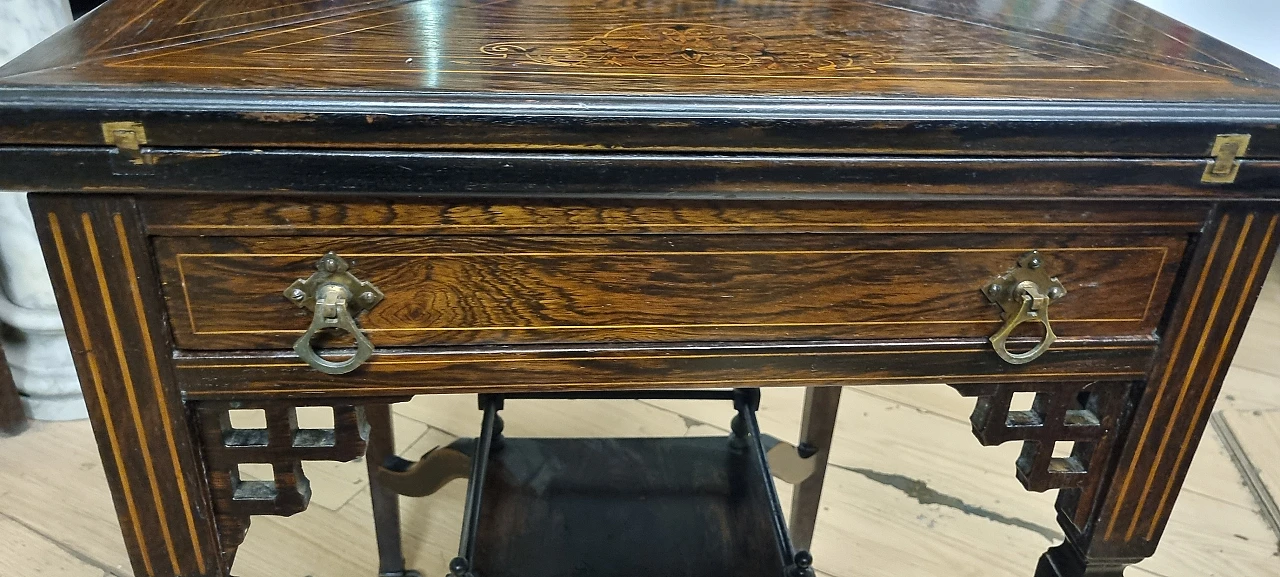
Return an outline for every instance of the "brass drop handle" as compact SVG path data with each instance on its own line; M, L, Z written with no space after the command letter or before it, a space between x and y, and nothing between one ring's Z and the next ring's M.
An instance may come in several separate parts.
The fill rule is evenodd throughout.
M358 279L348 272L349 263L330 251L316 263L317 272L307 279L297 279L284 293L286 297L300 307L312 309L314 313L309 329L294 343L294 349L301 359L314 369L327 374L339 375L352 372L370 358L375 347L357 324L355 318L364 311L371 309L385 297L373 284ZM320 356L315 350L312 343L320 331L335 330L350 334L356 342L355 354L344 361L331 361Z
M1044 260L1038 252L1033 251L1022 256L1015 267L984 286L982 290L989 300L1003 308L1004 325L989 339L999 357L1008 363L1017 365L1029 363L1043 355L1057 339L1049 318L1049 304L1067 295L1066 291L1057 278L1051 277L1043 270ZM1022 353L1011 353L1007 347L1007 340L1017 327L1028 322L1038 322L1044 327L1044 335L1039 343L1031 349Z

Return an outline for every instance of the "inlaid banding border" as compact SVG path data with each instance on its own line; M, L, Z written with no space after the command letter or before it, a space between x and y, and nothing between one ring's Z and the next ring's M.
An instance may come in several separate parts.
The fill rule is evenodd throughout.
M137 541L139 562L148 575L157 575L151 555L160 551L150 541L157 537L161 540L173 575L207 574L210 569L204 551L217 544L203 542L194 504L187 485L190 476L184 473L174 420L161 372L137 269L124 216L111 212L108 230L98 231L93 222L97 213L81 212L79 222L85 244L74 251L86 256L93 275L83 274L82 278L97 286L97 297L84 301L71 259L73 254L58 213L49 211L47 219L81 342L105 434L105 444L113 457L126 511L121 516ZM128 279L124 289L113 284L101 243L115 233L122 265ZM175 530L170 510L176 504L164 498L170 484L175 485L192 555L179 550L177 539L182 529ZM110 337L108 347L96 347L85 310L85 302L98 305L106 326L97 328L100 338L104 327ZM121 389L109 393L100 360L113 356ZM123 447L120 426L132 425L137 447ZM135 322L142 341L138 347L127 340L122 329ZM112 400L123 400L128 414L113 418ZM149 376L153 401L144 400L141 387ZM133 318L117 315L117 304L134 310ZM162 478L164 456L168 457L172 480ZM140 469L147 482L141 486L129 476ZM129 358L136 347L142 349L145 360L141 368L137 357ZM142 516L155 517L156 525L144 530ZM149 430L148 422L158 421L160 432ZM164 447L152 447L153 441L159 441ZM155 508L147 515L147 506Z
M748 231L752 229L833 229L853 231L887 229L914 229L955 231L1005 229L1016 231L1026 228L1044 229L1096 228L1111 229L1157 228L1184 229L1198 227L1203 223L1196 221L1155 221L1122 223L1104 222L913 222L887 223L823 222L744 222L727 223L630 223L626 222L604 223L553 223L391 224L373 223L342 225L326 224L151 224L146 227L150 233L161 235L202 230L235 231L268 231L284 233L300 230L320 232L348 233L361 230L381 231L388 230L430 231L435 230L536 230L553 229L595 231L604 230L723 229Z
M825 255L849 255L998 252L1018 254L1036 250L1052 252L1116 252L1159 251L1160 258L1140 316L1129 318L1055 318L1053 323L1141 323L1149 318L1151 306L1161 286L1170 250L1168 246L1134 246L1130 247L1068 247L1043 249L1021 248L977 248L955 249L942 248L767 251L614 251L592 252L460 252L386 253L343 253L347 258L442 258L525 257L538 258L703 256L796 255L816 254ZM819 322L775 323L647 323L604 325L565 325L408 327L362 328L367 333L419 332L600 330L630 329L780 328L909 325L999 324L999 318L985 319L917 320ZM197 325L186 272L189 259L216 258L320 258L323 253L178 253L174 257L191 336L228 335L278 335L301 334L304 328L290 329L200 330Z
M168 521L168 517L156 473L134 382L106 275L95 230L89 213L82 213L81 218L81 225L85 233L88 250L97 280L101 301L112 338L112 342L133 423L136 429L140 452L151 491L153 504L156 509L162 536L175 574L180 574L181 570Z
M1221 377L1242 321L1245 309L1252 299L1272 244L1280 215L1270 214L1264 231L1259 234L1258 213L1250 212L1236 225L1237 216L1225 213L1219 221L1185 312L1178 323L1178 331L1158 383L1153 383L1154 393L1135 446L1131 447L1128 458L1133 459L1113 495L1102 538L1108 542L1119 537L1124 542L1132 542L1140 535L1146 542L1154 542L1170 506L1188 456L1194 448L1195 434ZM1212 293L1212 301L1206 300L1211 277L1221 283ZM1153 435L1157 422L1164 424L1170 433ZM1244 269L1242 264L1248 267L1241 285L1234 282ZM1155 508L1150 517L1144 513L1154 497ZM1153 455L1150 467L1141 466L1145 455ZM1234 226L1239 227L1232 240L1227 240L1228 232ZM1187 341L1192 330L1200 334L1196 341ZM1221 275L1213 272L1225 258ZM1172 470L1163 467L1172 454ZM1250 254L1252 262L1242 263L1240 258ZM1166 419L1157 415L1165 410L1170 410ZM1222 315L1224 304L1232 313ZM1171 407L1166 409L1170 396L1174 394ZM1238 298L1234 305L1228 304L1231 298Z
M165 397L159 365L152 343L154 343L152 332L146 318L146 308L142 300L142 292L138 282L138 274L128 242L128 237L122 215L115 213L113 220L126 271L130 279L130 291L138 325L142 332L144 344L143 348L146 358L155 397L162 400L158 404L160 410L162 426L166 441L171 464L179 481L177 485L189 534L195 551L200 551L200 540L190 497L184 482L181 462L173 429L173 421L168 404L162 401ZM207 569L203 555L196 555L197 566L202 573Z
M90 333L78 285L74 276L64 235L57 214L50 212L47 216L70 300L80 339L86 352L84 356L89 368L95 399L99 409L102 426L106 433L106 441L114 461L127 512L127 522L138 544L138 555L147 573L153 574L146 534L142 529L132 485L128 476L119 439L107 400L103 377L95 355L96 348Z

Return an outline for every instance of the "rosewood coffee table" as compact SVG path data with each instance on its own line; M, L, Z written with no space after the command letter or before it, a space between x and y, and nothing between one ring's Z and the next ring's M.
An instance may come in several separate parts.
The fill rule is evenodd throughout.
M967 0L584 1L580 0L112 1L0 70L0 188L34 190L31 200L136 576L227 576L252 516L297 514L311 496L302 461L369 459L384 575L402 575L395 491L429 493L426 479L468 476L472 495L455 575L625 575L638 566L671 574L804 574L840 386L876 383L945 383L976 399L972 428L982 444L1023 443L1014 471L1029 491L1054 490L1066 542L1042 556L1040 577L1114 576L1155 551L1276 247L1280 201L1280 71L1128 0L1005 3ZM739 410L731 438L693 441L576 440L564 443L502 437L498 409L528 396L684 394L732 404ZM389 404L418 394L479 392L487 428L417 466L390 456ZM753 425L756 387L810 386L799 456L816 474L800 475L788 533L771 482L771 441ZM297 406L332 406L333 429L299 429ZM236 429L227 415L238 408L265 411L265 429ZM674 552L659 565L624 546L643 539ZM272 481L241 479L240 464L272 464ZM1009 410L1015 392L1036 393L1030 411ZM561 470L536 486L528 470ZM1073 443L1070 457L1053 457L1056 443ZM581 538L560 539L555 519Z

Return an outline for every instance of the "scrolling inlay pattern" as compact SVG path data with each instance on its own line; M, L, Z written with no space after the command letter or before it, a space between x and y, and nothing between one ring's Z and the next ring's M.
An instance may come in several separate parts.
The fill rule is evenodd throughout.
M513 57L521 64L583 68L588 67L618 68L635 65L657 68L755 69L768 71L811 70L830 72L847 71L876 72L875 66L889 63L894 57L873 47L844 38L834 39L822 50L815 51L811 42L800 43L794 38L765 39L751 32L706 23L652 23L617 27L601 35L577 42L541 41L499 42L481 46L481 53L505 58Z
M940 96L953 93L949 83L993 83L997 85L963 90L1007 97L1058 94L1053 87L1026 88L1046 83L1070 83L1074 91L1140 84L1213 86L1218 90L1243 89L1226 78L1260 80L1248 64L1223 61L1200 38L1178 39L1165 31L1166 22L1122 3L1063 0L1056 11L1029 16L990 10L976 3L911 0L869 0L836 4L789 0L698 7L654 1L512 0L485 2L405 0L354 0L340 5L310 1L244 10L213 2L191 2L192 7L149 8L132 17L150 19L144 29L107 35L90 50L81 66L49 73L137 82L180 75L184 84L213 85L240 82L245 71L288 74L289 86L358 86L381 89L420 88L505 90L567 86L589 76L591 91L678 93L705 92L711 84L728 91L807 93L849 94L847 81L876 80L893 92ZM760 78L787 81L785 85L754 85ZM631 82L627 77L654 78L653 84Z

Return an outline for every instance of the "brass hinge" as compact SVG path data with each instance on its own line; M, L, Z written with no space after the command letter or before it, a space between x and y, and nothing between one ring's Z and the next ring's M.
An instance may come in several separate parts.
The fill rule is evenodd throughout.
M142 146L147 144L145 129L141 123L133 122L106 122L101 124L105 143L116 147L116 153L113 157L112 161L117 173L124 172L137 172L139 168L153 164L153 160L150 155L142 152Z
M1216 137L1211 153L1213 157L1206 168L1202 177L1202 183L1231 183L1235 182L1241 166L1240 158L1245 156L1251 138L1250 134L1223 134Z

